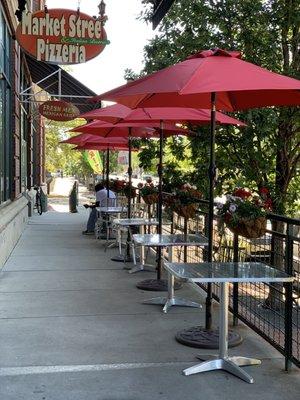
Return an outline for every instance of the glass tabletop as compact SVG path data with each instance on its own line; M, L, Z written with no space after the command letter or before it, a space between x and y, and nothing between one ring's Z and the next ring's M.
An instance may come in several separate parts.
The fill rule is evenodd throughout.
M125 219L116 219L113 221L116 225L125 226L136 226L143 225L141 226L152 225L158 225L158 221L157 219L153 219L135 218L127 219L123 218Z
M208 244L208 239L203 236L199 234L186 234L188 235L180 234L133 234L133 241L140 245L147 246L165 247L168 246L200 246L198 245L207 246Z
M97 207L97 211L105 213L112 213L127 212L127 207Z
M174 275L180 278L184 278L193 282L212 282L216 283L221 282L291 282L295 279L285 273L260 262L214 262L192 263L174 263L166 262L164 267Z

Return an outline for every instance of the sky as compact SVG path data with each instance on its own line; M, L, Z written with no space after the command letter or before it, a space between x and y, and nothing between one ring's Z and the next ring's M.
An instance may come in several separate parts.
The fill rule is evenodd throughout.
M98 94L125 83L123 76L126 68L130 68L139 73L143 66L143 48L147 43L156 34L152 30L152 26L136 19L143 7L140 0L105 0L108 19L105 26L107 37L111 43L94 59L80 65L72 65L70 73L77 79ZM47 4L48 8L65 8L77 10L78 0L47 0ZM80 0L80 11L90 15L97 15L99 0Z

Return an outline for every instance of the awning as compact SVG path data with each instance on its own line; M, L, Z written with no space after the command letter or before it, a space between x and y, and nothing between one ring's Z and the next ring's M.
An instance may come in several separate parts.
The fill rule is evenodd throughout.
M74 103L79 109L81 113L89 111L95 108L95 104L90 104L87 98L96 96L96 93L91 90L84 85L83 84L57 65L42 62L38 61L27 55L26 54L26 59L32 80L35 83L49 94L54 96L58 94L60 88L62 97L60 97L60 100L68 101ZM61 89L59 86L58 71L60 70L61 77Z

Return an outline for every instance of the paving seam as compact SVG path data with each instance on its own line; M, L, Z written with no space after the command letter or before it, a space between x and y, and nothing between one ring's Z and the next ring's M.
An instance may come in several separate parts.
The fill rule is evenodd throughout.
M122 272L123 271L117 268L91 268L89 269L43 269L39 270L35 269L31 270L11 270L13 271L7 270L2 270L0 273L2 275L10 273L18 273L39 272L52 272L58 271L71 272L82 271L86 272L91 271L118 271Z
M30 290L10 291L0 291L0 295L3 294L8 294L27 293L42 293L61 292L69 292L98 291L111 291L115 289L111 288L109 289L104 288L92 289L93 288L87 289L81 288L83 289L61 289L41 290L34 290L30 289ZM127 288L125 289L120 289L119 288L118 293L126 293L132 289L134 288ZM145 291L141 291L141 293L150 293ZM167 293L165 292L155 292L158 293Z
M93 317L122 316L143 316L141 315L150 316L159 315L159 316L163 315L156 312L147 312L133 313L135 314L129 313L113 313L109 312L111 313L91 314L72 314L60 315L36 316L14 317L0 317L0 320L13 320L34 319L41 319L62 318L72 318L89 317ZM195 315L196 313L197 312L189 311L184 313L176 312L176 314L170 315L168 316L171 317L175 317L179 315L187 316L188 315Z

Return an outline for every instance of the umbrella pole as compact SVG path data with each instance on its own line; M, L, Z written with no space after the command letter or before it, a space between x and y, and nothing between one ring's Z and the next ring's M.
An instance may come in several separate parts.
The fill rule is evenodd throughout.
M161 279L162 261L162 250L160 246L157 249L157 274L156 279L147 279L140 282L136 285L139 289L153 291L168 291L168 280ZM160 236L162 233L162 187L163 165L163 146L164 130L164 126L163 121L160 121L160 131L159 152L158 175L159 176L158 193L157 212L158 224L157 231ZM155 302L151 304L165 304L167 298L163 297L158 297L160 298L151 299ZM175 282L175 290L180 289L181 285Z
M131 137L132 132L132 128L130 126L128 134L128 167L128 175L129 193L131 193L132 185L132 135ZM113 256L110 260L117 262L132 262L133 260L132 256L130 254L130 243L131 239L130 235L129 228L128 229L126 248L126 253L125 255L121 255ZM129 194L128 198L127 209L127 218L130 219L131 217L131 198ZM128 267L130 268L124 266L124 269L131 269L131 267Z
M129 187L128 206L128 219L132 218L131 217L131 201L132 181L132 146L131 127L129 128L128 143L128 150L129 148L128 161L129 165L128 166L128 171ZM130 240L130 233L128 228L127 245L126 252L127 258L129 261L130 259L130 244L129 246Z
M109 158L110 158L109 150L109 146L107 149L106 162L106 180L107 196L107 205L108 207L109 191L109 174L110 162Z
M164 126L163 121L160 121L160 131L159 152L159 160L158 169L159 183L158 187L159 191L158 196L158 203L157 207L158 207L157 211L158 217L158 234L162 235L162 185L163 163L163 146ZM161 280L161 254L162 252L161 247L158 247L157 252L157 280Z
M212 330L212 284L208 282L207 289L206 306L205 327L197 326L182 330L176 334L176 340L183 344L194 347L217 349L219 348L219 332L215 330ZM208 239L207 262L213 262L213 232L214 210L214 188L216 176L215 155L215 141L216 119L216 93L211 93L211 109L210 142L210 151L209 180L209 202L208 225L207 233L208 235ZM228 333L228 342L230 348L241 343L242 339L239 334L230 330Z
M105 179L105 153L103 150L102 155L102 183L104 183Z
M132 183L132 151L131 132L131 128L129 128L128 143L128 151L129 149L128 158L128 172L129 188L129 192L131 195ZM128 201L128 218L131 218L131 198L129 194Z
M209 178L209 207L208 230L208 253L207 257L209 262L213 262L213 231L214 209L214 188L216 175L215 154L215 141L216 119L216 94L214 91L211 95L211 109L210 142L210 155ZM207 289L206 306L206 329L211 329L212 325L212 284L208 283Z

